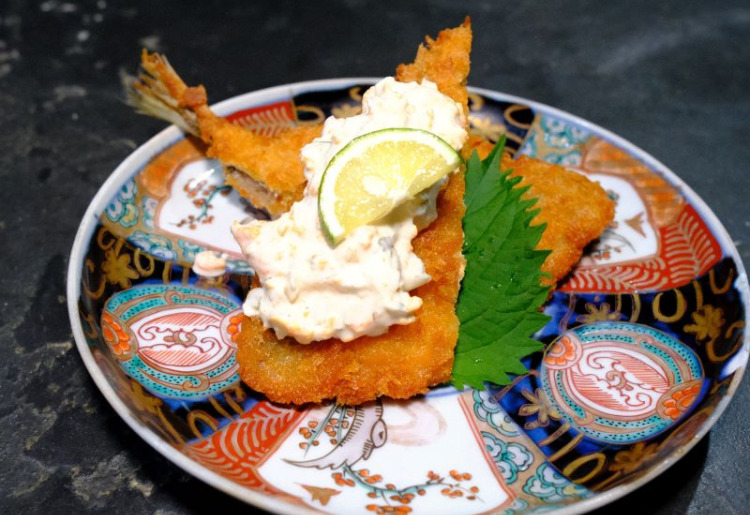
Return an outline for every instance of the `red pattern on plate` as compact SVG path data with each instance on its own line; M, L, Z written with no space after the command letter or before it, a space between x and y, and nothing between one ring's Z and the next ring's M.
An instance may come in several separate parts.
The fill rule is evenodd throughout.
M263 106L247 109L235 112L225 118L235 124L243 126L259 134L270 136L276 135L283 130L297 125L296 120L296 114L293 105L290 101L283 101Z
M675 221L658 229L660 244L660 251L657 257L633 263L596 267L581 267L575 270L570 279L558 289L565 292L599 292L618 293L649 290L662 290L678 287L705 273L720 260L722 253L721 248L705 223L691 205L687 204Z
M263 400L225 427L204 439L186 446L183 451L197 462L218 474L248 488L285 497L289 496L264 481L257 470L286 438L302 417L305 412L279 408Z

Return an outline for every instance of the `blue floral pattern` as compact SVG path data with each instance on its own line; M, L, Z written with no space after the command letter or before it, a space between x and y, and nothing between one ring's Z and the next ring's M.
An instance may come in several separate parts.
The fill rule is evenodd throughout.
M591 132L550 115L545 114L539 116L519 152L557 165L578 167L582 164L582 157L581 146L587 142L591 136Z
M565 149L580 145L590 138L590 133L583 129L570 124L564 121L548 115L542 115L540 122L540 127L542 128L545 142L548 146L559 149Z
M544 463L537 470L535 475L529 478L523 488L524 492L548 503L554 503L569 499L581 499L591 496L590 491L585 488L570 481L561 475L548 463Z
M139 212L135 202L137 191L137 186L134 179L130 179L121 188L114 199L105 209L105 213L108 219L125 227L132 227L138 222Z
M525 510L529 506L527 502L523 499L517 498L502 512L502 515L515 515L521 511L521 510Z
M178 240L178 244L182 250L183 258L187 261L192 262L195 260L195 256L200 252L206 249L200 245L184 240Z
M142 211L142 220L143 226L149 229L153 230L155 226L155 217L156 209L158 205L158 201L155 199L150 197L144 196L141 207Z
M164 260L173 260L177 259L177 253L174 251L170 240L166 237L137 230L130 235L128 239L134 244L157 258Z
M580 166L582 162L582 156L581 152L577 150L574 150L566 153L556 154L550 153L544 157L544 161L554 164L564 166Z
M499 439L490 433L482 432L483 439L487 450L497 466L502 476L509 485L514 483L518 478L518 473L527 470L534 460L532 453L525 447L517 443L507 443Z
M503 435L511 437L519 436L521 432L517 425L494 399L492 395L486 390L481 391L475 390L473 393L475 416L480 420L487 423L494 429Z

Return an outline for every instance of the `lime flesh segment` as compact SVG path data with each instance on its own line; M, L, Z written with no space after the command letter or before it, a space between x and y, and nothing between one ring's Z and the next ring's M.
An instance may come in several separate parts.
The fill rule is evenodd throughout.
M460 155L444 140L432 133L417 129L384 129L357 137L337 153L330 162L321 179L318 201L319 215L324 232L332 243L337 244L356 228L382 218L404 201L417 195L456 169L462 162Z

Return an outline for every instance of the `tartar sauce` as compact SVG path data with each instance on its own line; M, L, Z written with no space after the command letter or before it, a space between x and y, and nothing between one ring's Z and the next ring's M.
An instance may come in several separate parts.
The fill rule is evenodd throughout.
M289 212L272 221L254 220L246 224L234 223L232 230L247 260L258 276L260 287L251 290L243 306L246 315L260 317L265 327L273 329L278 338L292 336L301 343L332 338L348 341L364 335L374 336L386 332L391 325L412 323L422 303L420 298L408 293L430 280L419 257L414 254L411 242L418 232L415 220L421 228L435 218L435 201L440 185L430 188L416 201L409 201L383 220L356 229L337 246L331 246L323 234L318 216L317 195L322 176L331 158L353 138L374 131L387 128L413 128L427 130L440 136L457 150L462 147L467 137L465 116L460 105L439 92L435 84L426 80L421 83L400 83L389 77L378 82L363 95L362 114L348 118L327 118L321 136L302 149L301 156L308 182L304 197L292 206Z

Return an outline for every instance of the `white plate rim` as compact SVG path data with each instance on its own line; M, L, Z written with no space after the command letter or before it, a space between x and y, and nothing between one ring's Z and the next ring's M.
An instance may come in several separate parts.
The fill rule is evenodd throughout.
M191 475L240 500L274 513L319 514L320 510L292 505L276 498L242 487L197 463L170 445L132 416L129 409L111 386L93 357L85 337L78 310L82 265L91 236L102 212L120 186L145 164L144 156L153 156L155 149L168 147L185 134L172 124L141 145L119 164L102 185L90 203L78 229L70 254L67 277L67 302L69 316L77 349L93 381L115 411L129 427L159 453ZM750 289L742 260L726 229L703 199L675 173L647 152L612 132L596 124L557 108L521 97L484 88L470 87L469 91L494 100L517 103L527 106L533 110L561 118L603 138L636 157L678 189L696 208L726 253L734 259L738 270L736 283L747 318L747 307L750 303ZM583 513L602 507L632 492L660 475L691 450L715 424L729 404L744 375L750 353L750 331L745 329L743 343L731 365L736 373L726 393L712 413L690 440L661 461L651 466L648 472L634 481L549 512L558 515L571 515ZM302 92L310 92L376 83L380 78L370 77L353 77L298 82L262 89L232 97L212 106L217 114L225 115L241 109L287 100Z

